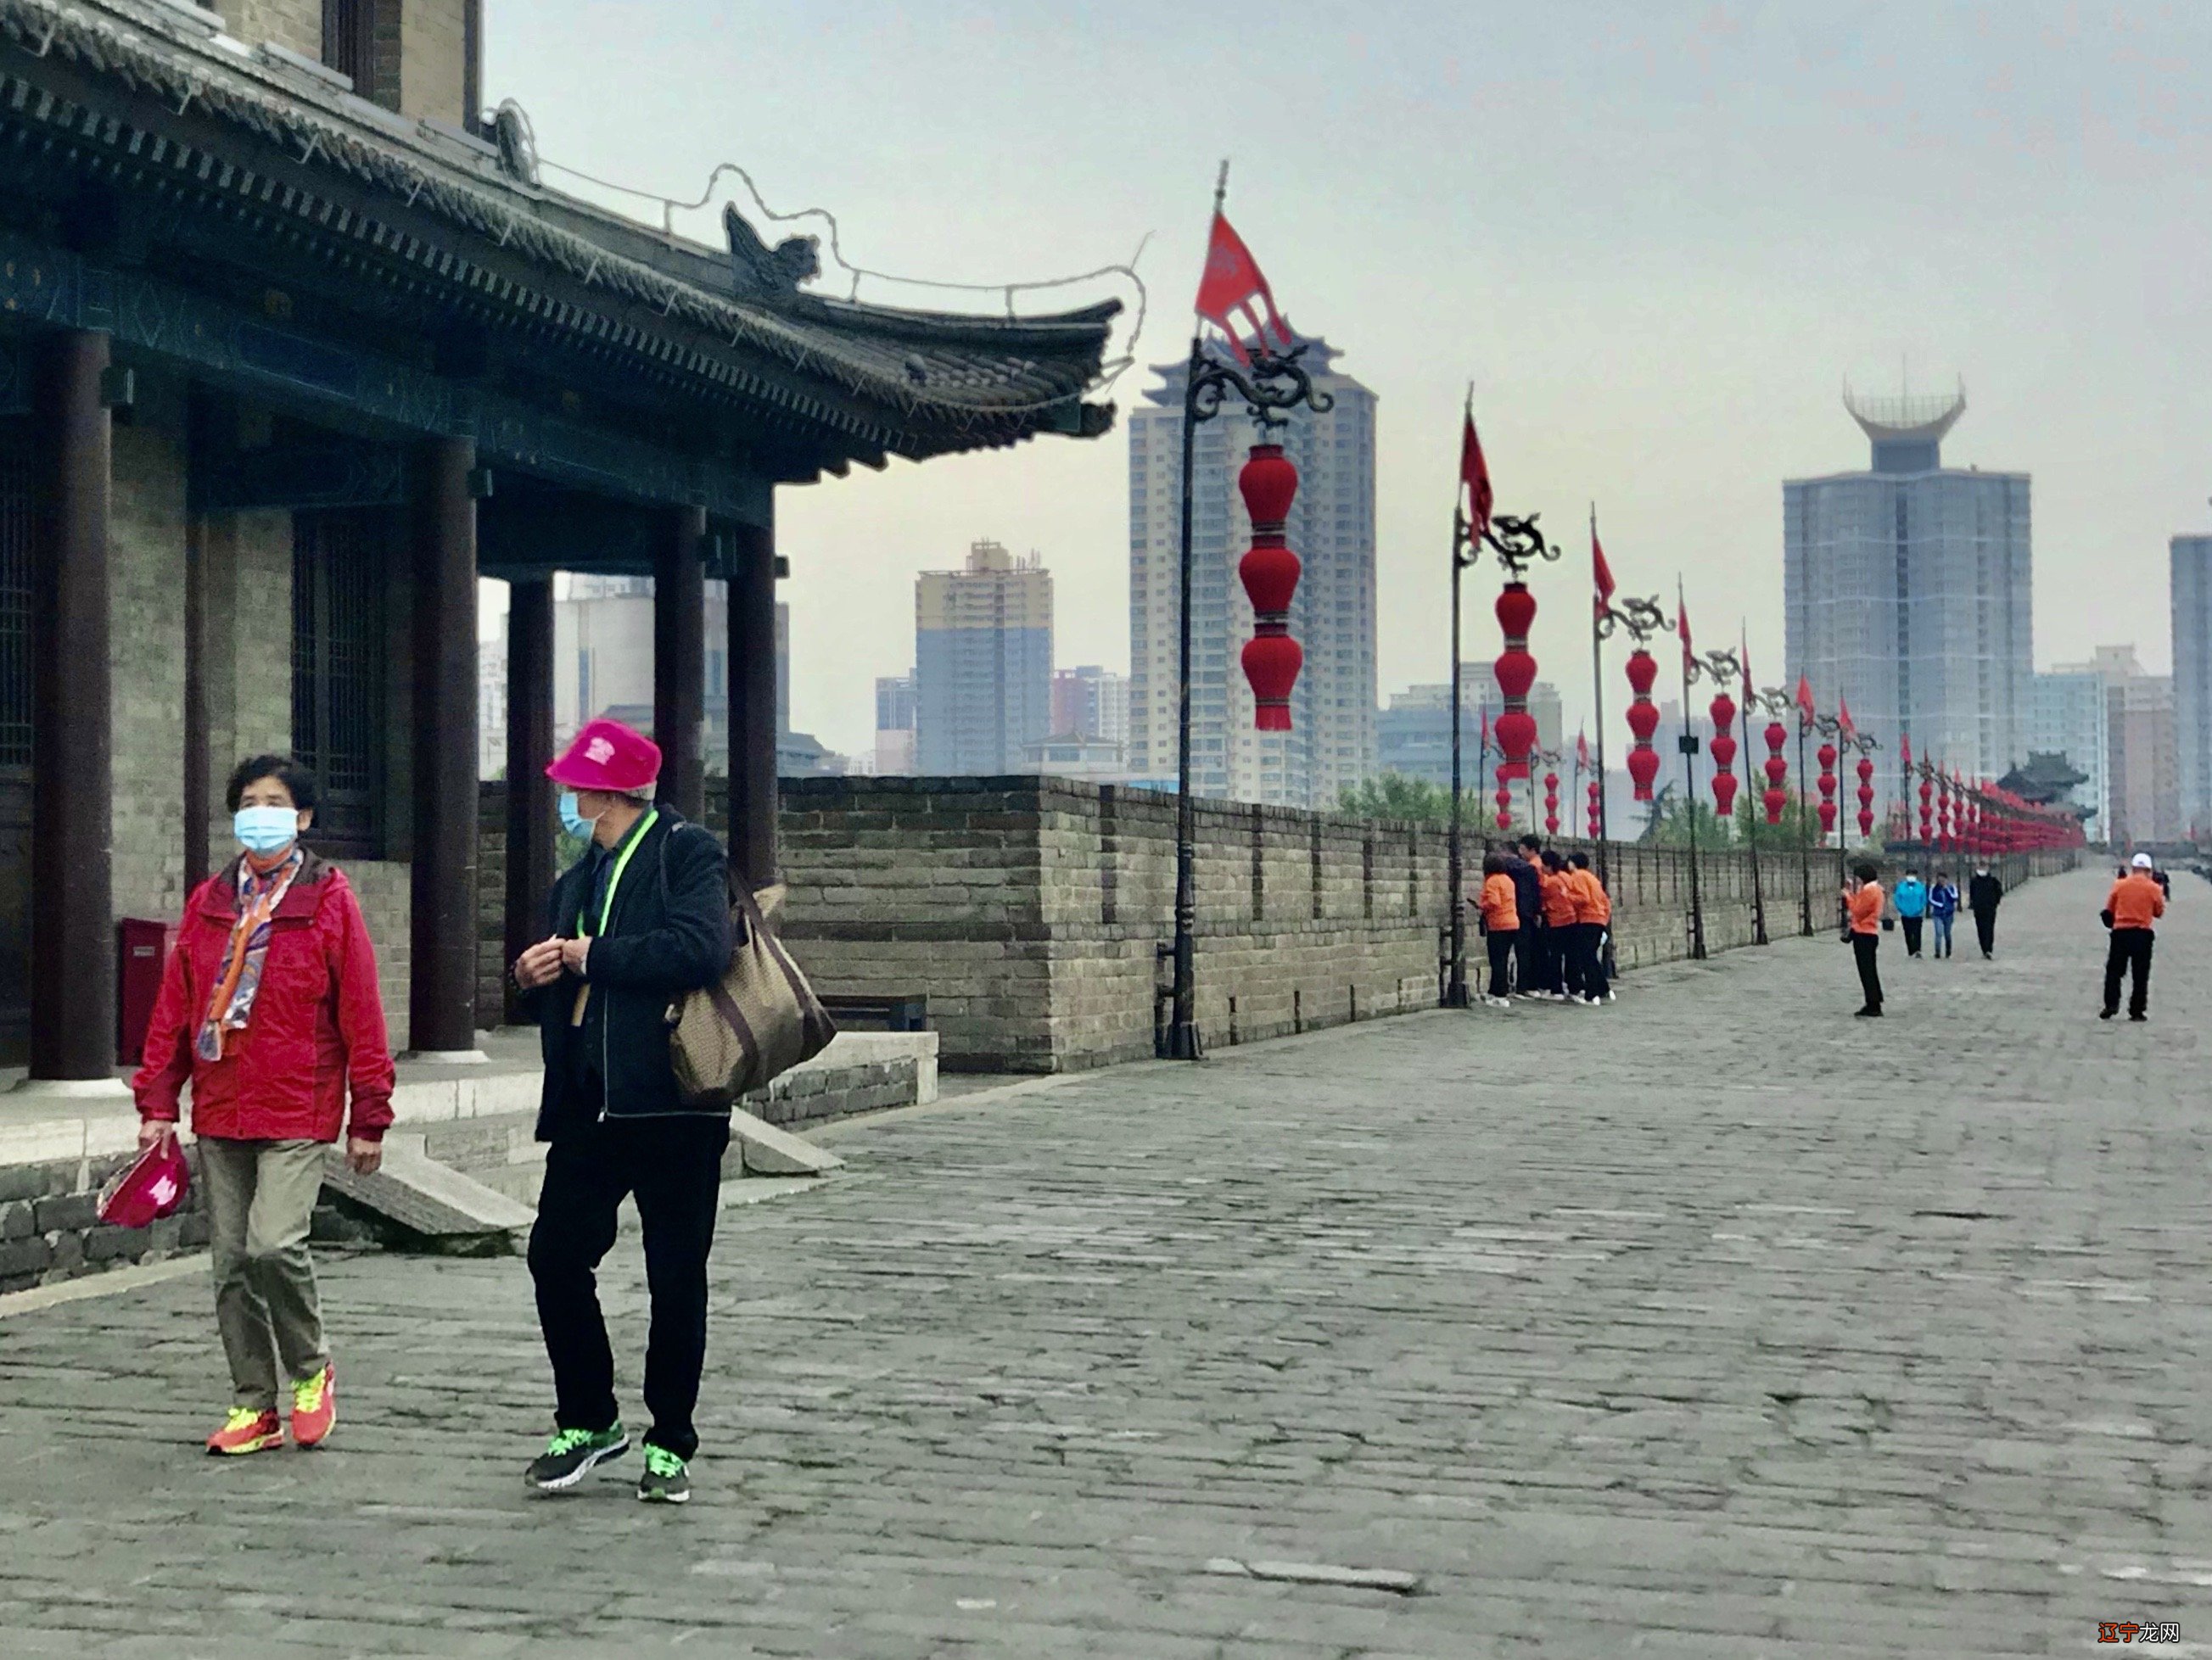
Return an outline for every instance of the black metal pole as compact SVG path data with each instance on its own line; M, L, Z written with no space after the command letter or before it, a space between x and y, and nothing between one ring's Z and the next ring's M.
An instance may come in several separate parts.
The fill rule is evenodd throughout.
M1607 853L1608 807L1607 794L1604 730L1604 709L1601 618L1594 604L1592 620L1592 632L1595 719L1597 730L1595 756L1597 790L1597 814L1593 833L1596 846L1597 873L1601 884L1610 888L1609 860Z
M1451 676L1448 694L1450 707L1451 776L1447 890L1449 915L1450 959L1443 1006L1449 1008L1468 1007L1466 966L1462 832L1462 533L1456 512L1451 559Z
M1764 945L1770 943L1759 860L1759 827L1764 815L1752 810L1753 804L1747 791L1743 819L1749 856L1753 902L1754 944ZM1751 709L1757 695L1747 672L1741 684L1743 697L1739 709L1741 733L1739 749L1743 758L1746 784L1749 783L1752 735Z
M1801 834L1801 934L1809 938L1814 931L1810 906L1809 860L1811 848L1810 808L1807 796L1806 742L1808 724L1801 709L1797 721L1796 766Z
M1198 377L1202 362L1200 338L1193 336L1185 391L1182 427L1178 682L1179 714L1176 877L1174 922L1172 1008L1166 1040L1168 1058L1199 1059L1201 1049L1194 1015L1194 809L1191 791L1193 620L1193 494Z
M1703 960L1707 955L1703 918L1696 829L1696 814L1698 809L1694 761L1700 743L1691 725L1690 705L1692 665L1686 645L1681 654L1682 715L1683 727L1677 748L1683 755L1691 886L1691 954L1693 960Z

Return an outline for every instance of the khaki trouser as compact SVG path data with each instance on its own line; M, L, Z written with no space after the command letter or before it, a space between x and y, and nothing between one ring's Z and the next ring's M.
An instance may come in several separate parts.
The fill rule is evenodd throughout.
M212 1266L218 1326L233 1377L236 1404L258 1411L272 1410L277 1404L280 1358L286 1376L295 1381L314 1377L328 1360L307 1236L325 1166L325 1144L307 1140L247 1141L202 1136L198 1142L210 1221Z

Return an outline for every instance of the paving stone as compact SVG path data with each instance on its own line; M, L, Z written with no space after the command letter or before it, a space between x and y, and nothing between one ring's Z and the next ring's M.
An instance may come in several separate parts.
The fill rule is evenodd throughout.
M2182 883L2161 935L2150 1025L2100 1024L2083 991L2104 948L2088 874L2026 887L2005 906L1997 961L1905 962L1885 940L1889 1016L1858 1022L1850 958L1825 939L1632 973L1613 1006L1416 1015L1237 1050L1194 1068L1149 1063L840 1130L838 1179L720 1218L696 1503L672 1514L634 1501L635 1454L559 1500L520 1489L551 1409L524 1264L325 1252L319 1265L342 1377L340 1429L322 1454L212 1462L197 1451L228 1395L201 1275L0 1319L0 1650L94 1660L315 1651L404 1656L1329 1657L2034 1655L2094 1649L2099 1620L2168 1618L2212 1646L2212 1205L2200 1025L2212 988L2212 891ZM623 1402L636 1430L646 1299L634 1232L601 1273ZM1206 1571L1216 1561L1294 1569L1281 1579Z

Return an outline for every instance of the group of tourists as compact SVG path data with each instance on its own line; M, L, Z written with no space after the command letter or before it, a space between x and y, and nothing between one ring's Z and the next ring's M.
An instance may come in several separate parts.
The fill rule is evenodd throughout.
M641 1221L652 1313L642 1391L652 1416L637 1497L665 1504L687 1501L709 1301L707 1269L731 1128L727 1109L687 1106L672 1069L668 1009L681 994L714 983L730 962L732 935L724 851L709 833L654 799L661 751L641 733L604 718L587 724L546 773L562 787L561 819L587 850L553 888L546 936L513 964L513 981L540 1023L544 1072L537 1137L550 1145L527 1257L556 1390L555 1434L525 1475L531 1487L559 1492L627 1448L594 1271L617 1237L618 1205L634 1196ZM216 1324L235 1390L230 1412L206 1444L209 1453L240 1457L284 1445L279 1402L289 1392L290 1439L301 1449L323 1444L337 1422L336 1379L307 1241L329 1145L345 1130L347 1162L363 1174L379 1169L394 1083L374 952L362 911L343 873L301 845L318 804L314 774L289 758L261 754L238 766L227 791L240 854L188 899L133 1079L145 1148L174 1134L186 1083L210 1228Z
M1856 1015L1876 1019L1883 1015L1884 994L1879 970L1880 938L1893 925L1902 933L1907 959L1922 958L1924 936L1932 924L1934 956L1952 956L1953 925L1963 897L1948 871L1938 870L1930 884L1917 869L1908 870L1886 894L1875 863L1862 860L1840 893L1844 936L1852 946L1864 1001ZM2148 853L2138 853L2118 869L2100 918L2109 934L2100 1017L2109 1021L2118 1015L2124 977L2130 981L2130 1020L2146 1021L2154 920L2163 915L2171 882ZM1994 957L1996 923L2004 889L1986 864L1976 867L1963 900L1973 918L1982 957Z
M1529 834L1513 845L1491 848L1484 857L1481 884L1474 900L1491 971L1483 1003L1493 1009L1510 1009L1512 997L1589 1005L1613 1001L1606 966L1612 916L1610 899L1586 851L1563 854Z

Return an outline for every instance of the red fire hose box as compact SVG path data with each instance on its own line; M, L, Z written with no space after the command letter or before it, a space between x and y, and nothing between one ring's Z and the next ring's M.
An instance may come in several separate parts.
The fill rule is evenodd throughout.
M146 1033L170 950L173 948L178 932L176 924L138 918L118 921L118 1063L134 1067L141 1062Z

